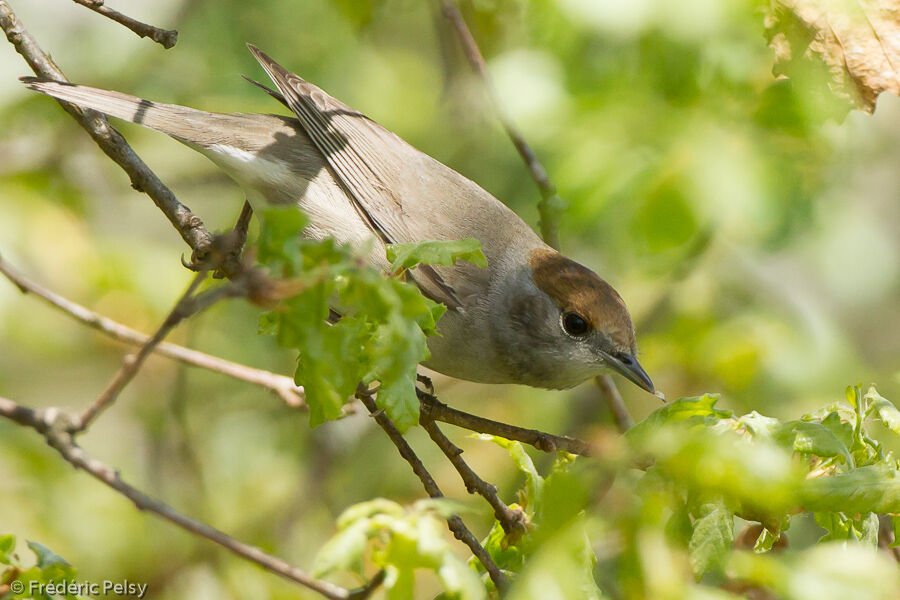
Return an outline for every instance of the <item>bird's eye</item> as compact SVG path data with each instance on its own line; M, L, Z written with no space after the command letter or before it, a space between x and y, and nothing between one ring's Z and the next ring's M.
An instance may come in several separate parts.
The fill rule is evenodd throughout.
M582 336L588 332L590 328L590 326L587 320L579 314L572 312L565 312L562 317L562 325L565 332L570 335L575 336Z

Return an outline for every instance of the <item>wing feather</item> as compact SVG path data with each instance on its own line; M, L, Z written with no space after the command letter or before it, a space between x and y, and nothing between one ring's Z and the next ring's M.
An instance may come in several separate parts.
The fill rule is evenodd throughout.
M410 230L403 217L402 200L397 197L392 184L403 165L397 164L400 159L387 150L404 142L363 115L329 95L319 88L285 69L253 45L247 44L250 50L273 81L283 97L283 101L298 117L304 129L337 176L338 180L352 201L356 210L374 233L385 243L415 242L420 240ZM463 305L456 293L432 267L425 265L409 274L427 296L452 308L458 309Z

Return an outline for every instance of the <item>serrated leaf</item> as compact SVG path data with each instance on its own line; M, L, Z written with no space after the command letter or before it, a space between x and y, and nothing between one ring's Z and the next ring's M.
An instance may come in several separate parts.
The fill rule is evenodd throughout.
M479 241L473 238L460 239L462 240L445 241L429 240L418 242L387 245L387 258L391 263L391 268L394 272L412 268L420 264L450 266L463 259L480 267L488 266Z
M856 417L854 412L852 423L845 421L840 411L829 412L821 421L821 424L834 434L837 439L847 448L851 447L853 443L853 430Z
M713 502L701 505L698 516L694 522L692 535L688 546L691 566L696 580L698 580L709 571L722 569L726 563L734 541L734 513L728 509L723 502Z
M354 394L359 383L368 384L376 380L381 384L377 401L402 432L417 423L419 407L415 392L416 366L429 356L425 336L436 333L437 322L446 308L423 297L416 287L368 267L347 248L337 246L331 239L318 242L302 239L297 235L306 218L293 208L263 211L264 226L260 238L260 258L272 268L300 283L297 295L283 301L277 308L260 319L260 331L275 334L279 344L300 350L295 381L304 387L312 426L340 416L343 404ZM342 316L334 326L325 322L333 307Z
M409 428L418 424L419 416L419 402L415 389L416 376L414 366L412 372L403 374L391 380L382 380L376 399L377 406L385 412L400 432L405 433Z
M814 521L827 532L819 541L821 542L834 541L841 541L851 539L851 527L848 518L841 513L833 512L814 512Z

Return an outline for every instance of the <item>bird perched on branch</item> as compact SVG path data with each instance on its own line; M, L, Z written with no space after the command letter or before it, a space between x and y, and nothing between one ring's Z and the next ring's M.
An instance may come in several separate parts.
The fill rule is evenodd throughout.
M302 235L314 239L331 238L358 248L371 247L370 264L386 270L385 244L475 238L481 242L488 264L484 269L463 261L449 267L419 267L410 274L424 294L450 308L438 324L439 335L429 338L430 358L424 365L446 375L483 383L517 383L544 388L565 389L611 369L646 390L654 393L654 384L637 361L634 328L624 301L612 287L592 271L549 248L514 212L473 182L403 141L396 135L287 70L251 44L249 48L277 87L277 92L259 84L294 113L291 117L263 114L223 114L149 101L117 92L34 78L23 78L30 88L73 104L161 131L208 157L243 188L252 206L296 204L310 219Z

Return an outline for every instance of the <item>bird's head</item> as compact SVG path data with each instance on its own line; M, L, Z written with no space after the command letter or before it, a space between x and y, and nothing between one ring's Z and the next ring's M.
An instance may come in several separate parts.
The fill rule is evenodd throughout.
M505 360L513 375L529 385L548 388L566 388L608 371L617 372L648 392L656 393L653 383L636 358L636 345L633 325L624 301L610 285L589 269L553 250L542 248L531 252L528 266L515 277L517 293L506 293L503 305L507 313L502 332L491 336L505 348Z

